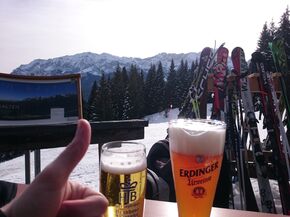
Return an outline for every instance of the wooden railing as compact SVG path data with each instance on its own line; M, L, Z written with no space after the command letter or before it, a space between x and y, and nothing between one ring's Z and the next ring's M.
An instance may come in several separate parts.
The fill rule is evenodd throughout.
M14 150L19 150L26 151L25 169L26 183L30 183L30 150L36 150L36 162L35 174L36 173L40 172L40 152L39 150L48 148L65 147L73 139L77 124L75 123L67 123L63 124L37 125L0 126L0 151L2 152ZM99 150L104 142L117 140L129 140L144 139L144 127L148 126L148 121L137 119L132 120L108 121L92 122L90 123L92 129L91 144L99 144Z

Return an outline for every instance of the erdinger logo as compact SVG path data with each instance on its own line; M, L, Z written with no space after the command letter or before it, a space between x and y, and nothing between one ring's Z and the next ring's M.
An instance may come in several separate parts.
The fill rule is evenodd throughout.
M197 155L195 161L196 159L196 163L203 163L205 161L205 157L202 155Z
M122 201L125 204L127 204L136 200L137 198L137 194L135 190L137 186L137 182L129 182L132 180L128 179L123 183L120 183L119 203L122 204Z
M199 187L195 187L192 191L192 196L196 198L201 198L205 196L206 194L206 189L201 186L197 186Z

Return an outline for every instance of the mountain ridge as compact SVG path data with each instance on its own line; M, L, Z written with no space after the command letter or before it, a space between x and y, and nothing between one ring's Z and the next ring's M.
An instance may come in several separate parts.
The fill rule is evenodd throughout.
M46 59L36 59L27 64L23 64L12 71L12 74L44 76L59 75L77 73L81 73L81 85L84 99L87 100L94 81L99 81L103 73L109 75L116 71L117 66L129 68L132 64L137 66L137 69L142 70L147 73L152 64L157 64L161 62L166 75L171 65L171 61L173 58L176 69L182 60L187 61L189 64L199 58L200 53L183 53L179 54L173 53L166 53L164 52L151 57L143 58L125 57L121 57L106 53L97 54L90 52L84 52L72 55L67 55L59 57Z
M144 70L145 72L149 69L152 64L158 64L160 60L163 66L164 70L169 70L172 58L176 66L179 64L182 59L190 64L198 58L199 58L200 53L190 52L192 53L182 53L178 54L174 53L167 53L163 52L151 57L144 58L126 57L121 57L117 56L107 53L103 53L99 54L90 52L85 52L72 55L67 55L59 57L47 59L36 59L27 64L23 64L18 67L12 71L12 74L35 75L53 75L75 73L90 73L96 75L101 76L102 73L108 74L113 73L118 65L121 67L129 67L133 64L137 66L137 68Z

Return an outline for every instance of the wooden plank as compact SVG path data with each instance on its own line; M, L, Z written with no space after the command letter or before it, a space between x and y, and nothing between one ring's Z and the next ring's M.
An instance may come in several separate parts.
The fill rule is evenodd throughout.
M263 151L263 154L265 158L265 161L267 165L267 174L268 178L276 180L277 178L275 175L275 170L274 166L272 162L272 152L270 151ZM253 152L250 150L248 150L247 153L247 164L249 175L252 178L257 178L255 165L253 156ZM234 167L235 163L236 164L235 160L232 161Z
M65 146L73 139L76 129L77 123L67 123L63 124L41 125L29 126L0 126L0 151L19 150L28 150L50 148L61 147ZM91 122L92 134L91 143L102 143L114 140L127 140L144 139L144 127L148 126L148 121L143 120L139 119L133 120Z
M265 161L268 163L272 163L272 152L270 151L263 151L263 154L265 158ZM252 150L248 150L247 152L247 156L248 160L249 161L253 162L254 160L253 154Z
M249 85L250 85L251 92L260 92L259 83L258 78L259 80L259 73L253 73L248 76ZM275 89L276 92L281 92L281 88L279 78L281 75L281 73L275 72L277 73L273 73L272 76Z
M208 93L210 93L214 92L214 85L213 78L214 80L213 75L212 73L208 75L207 84L207 89Z
M248 74L248 79L250 87L251 92L260 92L258 80L259 78L259 73L254 73L249 75ZM273 73L272 72L272 76L276 92L280 93L281 92L281 88L279 79L281 75L281 73L277 72ZM213 74L210 74L208 77L207 85L208 89L208 92L214 92ZM235 75L230 74L227 78L228 83L229 82L233 81Z
M145 203L144 217L176 217L178 216L178 212L177 203L152 200L147 200L146 198ZM259 212L255 212L239 210L229 209L219 208L213 207L211 213L210 217L281 217L285 215L277 214L271 214Z
M272 179L277 180L277 177L275 175L275 169L273 165L274 164L267 164L267 175L269 179ZM257 178L255 164L254 162L248 162L248 168L249 176L252 178Z

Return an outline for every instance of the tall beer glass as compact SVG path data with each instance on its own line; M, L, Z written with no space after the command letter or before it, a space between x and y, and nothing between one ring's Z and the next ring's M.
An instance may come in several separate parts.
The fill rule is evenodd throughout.
M170 122L169 131L170 152L172 165L179 217L209 217L214 197L222 161L224 147L226 126L223 122L211 120L192 120L178 119Z
M102 148L100 166L101 170L100 181L100 191L107 197L109 204L105 217L143 217L143 210L145 194L146 180L146 168L147 168L145 147L142 143L115 141L104 144Z

